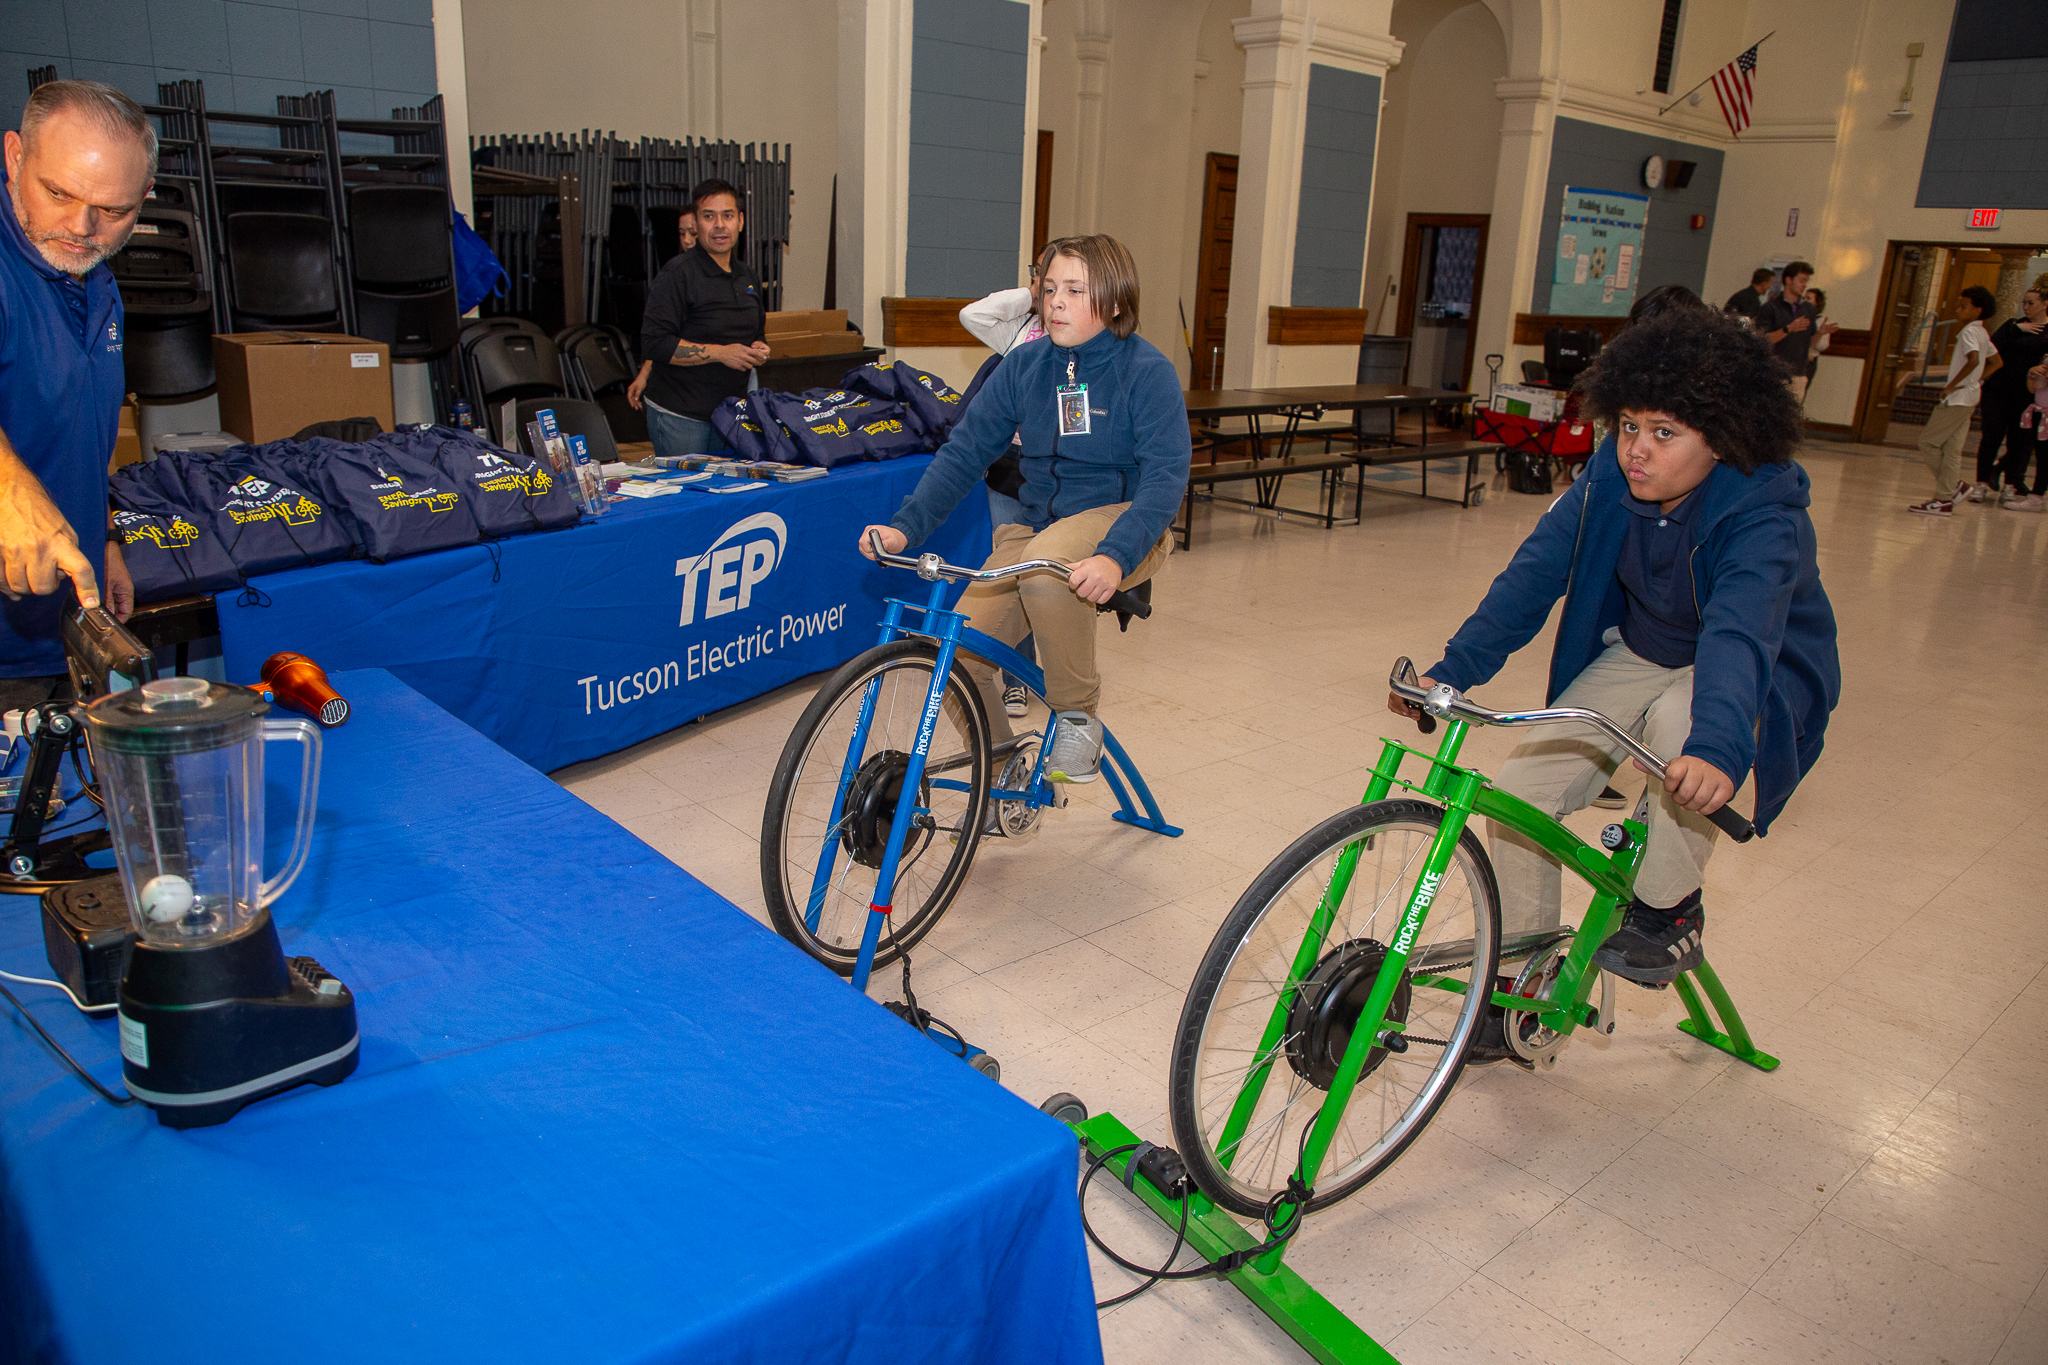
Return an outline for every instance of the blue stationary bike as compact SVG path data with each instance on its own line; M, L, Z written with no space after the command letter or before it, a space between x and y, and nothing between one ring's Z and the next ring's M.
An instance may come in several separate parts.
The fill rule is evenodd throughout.
M1009 646L966 625L966 615L942 606L948 582L992 582L1038 573L1070 574L1070 566L1048 558L982 571L946 564L937 555L899 556L882 552L878 538L870 543L881 564L912 570L932 585L924 603L888 599L877 646L838 669L807 706L783 749L769 793L759 850L766 906L775 930L865 992L872 969L904 959L906 1001L888 1007L993 1079L998 1063L920 1010L910 992L907 952L929 933L959 891L983 837L1029 839L1045 811L1065 804L1064 792L1044 772L1056 725L992 746L983 698L954 658L963 649L1006 670L1043 699L1043 672ZM1105 726L1101 774L1120 805L1112 819L1160 834L1178 837L1122 746ZM1117 593L1098 609L1127 619L1151 614L1141 588Z

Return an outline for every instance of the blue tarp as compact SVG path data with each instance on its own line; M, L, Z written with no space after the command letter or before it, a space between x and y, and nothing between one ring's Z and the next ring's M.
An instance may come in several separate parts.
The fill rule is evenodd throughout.
M379 666L543 771L609 753L846 660L874 645L884 596L922 598L925 585L905 571L877 567L857 555L859 527L888 521L931 460L920 456L842 470L805 484L756 484L731 494L697 492L613 505L598 519L572 528L379 565L351 561L257 577L258 594L223 593L217 598L228 679L253 682L267 656L282 649L304 653L329 670ZM989 552L987 503L977 488L927 546L954 562L980 566Z
M273 909L287 954L312 954L356 993L362 1030L361 1069L333 1089L304 1088L255 1104L224 1126L180 1133L93 1097L0 1001L0 1360L216 1365L229 1361L830 1362L1092 1365L1102 1359L1075 1196L1071 1132L942 1052L607 819L381 672L336 676L355 711L327 740L318 820L309 867ZM15 986L62 1044L119 1090L117 1023L84 1019L56 992ZM0 968L45 975L36 897L0 897ZM277 869L289 843L297 774L291 746L270 745L268 870Z

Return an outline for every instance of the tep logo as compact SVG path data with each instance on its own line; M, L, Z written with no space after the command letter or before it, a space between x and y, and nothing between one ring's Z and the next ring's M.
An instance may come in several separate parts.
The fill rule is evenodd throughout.
M940 401L946 403L958 403L961 395L949 391L941 394L934 386L934 382L931 376L920 374L917 381L930 392Z
M701 555L676 560L675 575L684 579L679 626L691 626L697 614L699 583L703 583L703 616L708 619L748 608L754 588L768 577L786 559L788 534L784 521L772 512L757 513L731 525Z

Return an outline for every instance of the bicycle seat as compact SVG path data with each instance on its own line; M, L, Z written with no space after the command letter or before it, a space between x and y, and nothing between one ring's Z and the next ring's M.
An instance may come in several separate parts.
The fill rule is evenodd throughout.
M1126 592L1129 596L1150 605L1154 580L1149 579ZM1134 619L1132 614L1118 609L1115 613L1118 620L1120 632L1127 632L1130 622ZM1103 603L1096 606L1098 615L1112 611L1111 605Z

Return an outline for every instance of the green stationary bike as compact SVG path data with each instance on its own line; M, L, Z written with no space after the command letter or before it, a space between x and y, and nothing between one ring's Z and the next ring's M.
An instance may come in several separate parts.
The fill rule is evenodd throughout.
M1638 818L1609 824L1595 849L1551 817L1456 762L1469 726L1580 722L1600 730L1660 778L1665 762L1603 714L1576 708L1494 713L1445 684L1424 690L1404 657L1388 680L1391 692L1421 708L1424 733L1449 722L1434 755L1387 738L1363 800L1302 835L1253 881L1214 936L1182 1011L1170 1065L1168 1116L1193 1192L1130 1176L1157 1173L1161 1161L1112 1115L1068 1115L1092 1154L1171 1224L1319 1361L1384 1362L1393 1358L1282 1263L1285 1242L1305 1216L1355 1194L1400 1157L1447 1100L1492 1004L1503 1010L1506 1046L1529 1067L1551 1067L1577 1029L1613 1032L1612 981L1591 962L1630 904L1646 831ZM1476 814L1523 834L1593 888L1581 925L1502 939L1498 887L1486 852L1467 824ZM1704 963L1672 983L1688 1012L1679 1029L1766 1072L1779 1062L1755 1047L1713 969ZM1754 837L1751 823L1726 806L1709 818L1739 843ZM1521 964L1510 987L1496 984L1502 964ZM1415 781L1400 771L1410 755L1426 765Z

